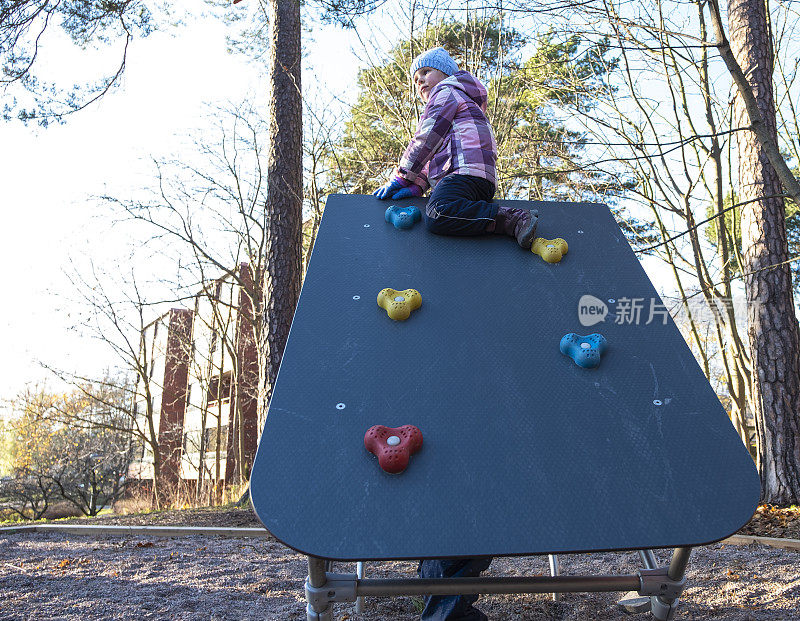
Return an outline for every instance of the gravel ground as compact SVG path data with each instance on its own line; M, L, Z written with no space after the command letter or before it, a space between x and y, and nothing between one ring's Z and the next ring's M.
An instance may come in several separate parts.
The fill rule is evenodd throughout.
M306 619L302 584L307 570L305 558L273 540L211 538L207 537L163 538L93 538L40 533L8 535L0 534L0 620L155 619L251 619L268 620ZM716 545L695 550L689 565L688 583L677 619L723 619L737 621L800 619L800 553L761 546ZM493 620L516 619L543 620L600 620L630 618L614 605L620 594L565 594L561 602L552 602L548 595L499 595L482 597L478 605ZM364 615L355 614L353 604L335 604L335 619L356 621L405 620L418 619L418 600L407 598L369 598ZM637 554L561 555L562 574L629 573L639 567ZM549 571L546 557L496 558L487 575L546 575ZM367 577L394 577L415 575L415 564L405 562L367 563ZM336 564L335 571L355 572L354 564ZM662 564L668 559L666 552L656 552Z

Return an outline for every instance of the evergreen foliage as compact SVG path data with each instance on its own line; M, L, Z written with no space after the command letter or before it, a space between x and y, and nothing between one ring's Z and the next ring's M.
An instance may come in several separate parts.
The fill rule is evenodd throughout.
M62 121L64 116L80 109L99 98L118 82L124 70L128 45L135 35L147 36L152 30L152 15L142 0L0 0L0 84L4 91L2 117L7 121L15 118L24 122L35 122L45 126L52 121ZM47 47L48 33L55 28L66 34L74 44L84 49L92 45L123 41L123 46L116 71L91 83L70 86L42 80L38 74L38 68ZM14 92L8 90L13 84L22 88Z
M416 98L408 68L413 58L422 51L438 45L445 47L461 68L471 72L486 85L489 95L488 115L498 142L498 198L589 200L619 195L627 188L624 182L582 166L580 161L588 152L585 136L569 125L568 116L590 109L611 91L606 78L617 62L609 56L608 42L588 43L576 35L564 38L551 31L531 40L518 31L503 25L498 17L462 22L449 19L429 28L421 36L398 43L391 51L387 63L360 71L357 82L358 97L331 160L333 190L367 194L383 183L413 134L423 106Z

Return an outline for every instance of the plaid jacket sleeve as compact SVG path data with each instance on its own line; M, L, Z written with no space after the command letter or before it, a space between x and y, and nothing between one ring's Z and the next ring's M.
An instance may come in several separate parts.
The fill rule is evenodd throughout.
M442 88L435 93L427 105L418 126L415 134L401 158L397 171L398 175L426 189L429 185L427 179L428 164L450 131L459 106L459 101L452 88Z

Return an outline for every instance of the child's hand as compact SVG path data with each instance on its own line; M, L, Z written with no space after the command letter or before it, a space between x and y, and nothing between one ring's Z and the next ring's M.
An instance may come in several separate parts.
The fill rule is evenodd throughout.
M407 189L411 184L410 182L398 176L395 176L390 182L378 189L372 194L380 200L393 199L398 198L397 193L401 192L403 189Z
M409 186L401 189L394 194L391 198L397 200L413 197L420 197L422 194L422 188L415 184Z

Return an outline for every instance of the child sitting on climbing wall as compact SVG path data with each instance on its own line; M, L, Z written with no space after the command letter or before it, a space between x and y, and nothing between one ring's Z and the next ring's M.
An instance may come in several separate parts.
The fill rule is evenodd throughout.
M412 63L410 72L421 100L426 104L415 134L404 153L391 181L374 192L374 196L382 200L422 196L430 185L434 188L426 206L424 218L428 229L435 233L447 235L476 235L491 233L514 236L521 247L530 249L535 234L538 217L538 211L503 207L491 201L495 193L497 146L487 115L487 90L476 77L465 71L461 71L445 49L438 47L420 54Z
M402 157L391 181L373 193L380 200L420 197L431 184L434 188L426 206L424 218L428 229L435 233L449 235L476 235L491 233L514 236L521 247L530 249L536 229L539 212L504 207L492 202L496 183L496 141L486 114L488 93L479 80L466 71L459 71L457 65L444 48L438 47L420 54L412 63L410 71L421 100L426 104L415 134ZM443 621L481 621L488 618L473 605L478 595L427 596L421 619ZM433 559L421 561L417 570L421 578L474 577L489 567L492 558Z

